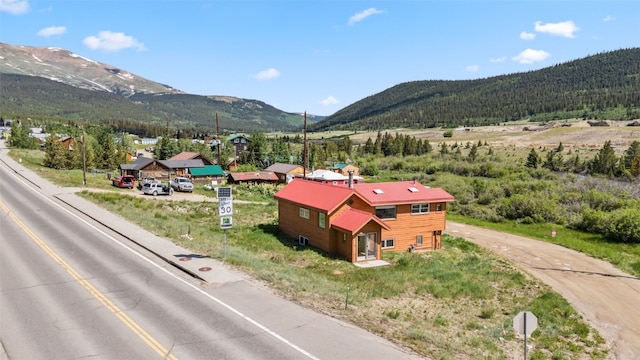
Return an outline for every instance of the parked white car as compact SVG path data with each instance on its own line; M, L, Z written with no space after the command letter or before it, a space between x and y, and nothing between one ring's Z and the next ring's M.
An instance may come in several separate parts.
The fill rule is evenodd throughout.
M183 177L174 177L171 182L171 186L174 190L182 192L192 192L194 188L194 186L190 179Z

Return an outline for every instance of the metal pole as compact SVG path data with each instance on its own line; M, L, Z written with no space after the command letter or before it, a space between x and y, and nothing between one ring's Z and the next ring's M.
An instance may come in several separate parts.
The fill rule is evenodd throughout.
M349 285L347 285L347 288L345 302L345 310L346 310L348 305L349 289Z
M527 358L527 312L525 311L523 315L524 315L524 360L528 359Z
M226 259L227 251L227 242L226 233L226 229L223 230L224 238L224 258L222 259Z

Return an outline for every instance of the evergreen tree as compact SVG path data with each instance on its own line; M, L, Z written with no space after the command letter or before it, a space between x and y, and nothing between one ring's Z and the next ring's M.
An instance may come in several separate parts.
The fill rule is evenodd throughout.
M622 162L623 162L625 168L627 169L631 169L633 163L635 158L640 158L640 141L633 141L629 147L624 153Z
M475 162L476 158L477 160L478 152L478 146L474 143L471 147L470 151L469 152L469 158L471 162Z
M56 133L52 132L46 139L45 144L45 156L43 161L43 165L50 168L57 169L66 169L66 156L64 147Z
M351 154L353 144L351 140L348 136L343 136L337 145L339 151L343 151L344 152L350 156Z
M594 174L600 174L609 176L613 176L615 174L617 159L615 152L611 145L611 141L607 140L603 146L599 151L591 162L590 165L591 172Z
M11 125L10 145L17 148L35 148L35 139L29 137L30 129L24 124L20 121L12 121Z
M364 146L364 150L363 150L365 154L374 154L375 152L375 147L373 142L371 138L369 137L366 142Z
M288 163L290 159L289 149L283 138L279 137L276 137L272 144L271 154L270 157L273 162Z
M170 158L176 155L180 152L177 141L175 141L167 136L163 136L157 143L154 152L157 158L161 160L165 160Z
M268 166L267 164L268 160L267 147L267 141L266 136L262 133L256 132L250 135L247 151L248 155L246 159L247 163L250 163L254 165L259 169L262 169Z

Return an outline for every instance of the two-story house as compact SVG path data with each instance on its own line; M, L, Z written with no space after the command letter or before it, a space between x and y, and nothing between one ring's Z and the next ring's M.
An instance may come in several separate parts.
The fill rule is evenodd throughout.
M338 254L352 262L381 259L383 251L397 251L439 249L441 245L441 236L446 224L446 205L455 198L443 189L426 187L414 181L352 184L348 186L339 186L301 179L295 179L275 194L278 204L279 229L284 233L298 240L300 244L313 246L333 254Z
M248 137L242 134L234 134L227 137L226 140L230 142L234 148L235 154L235 158L238 160L243 152L247 151L250 139Z

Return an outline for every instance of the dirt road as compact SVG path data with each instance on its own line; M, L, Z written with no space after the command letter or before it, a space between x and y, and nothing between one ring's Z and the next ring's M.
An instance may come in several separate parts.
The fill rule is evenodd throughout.
M640 280L615 268L609 263L591 258L581 253L548 243L505 233L447 221L447 234L463 238L495 252L499 255L511 260L527 272L546 283L568 300L579 313L597 330L610 346L612 350L611 358L624 360L640 359Z

